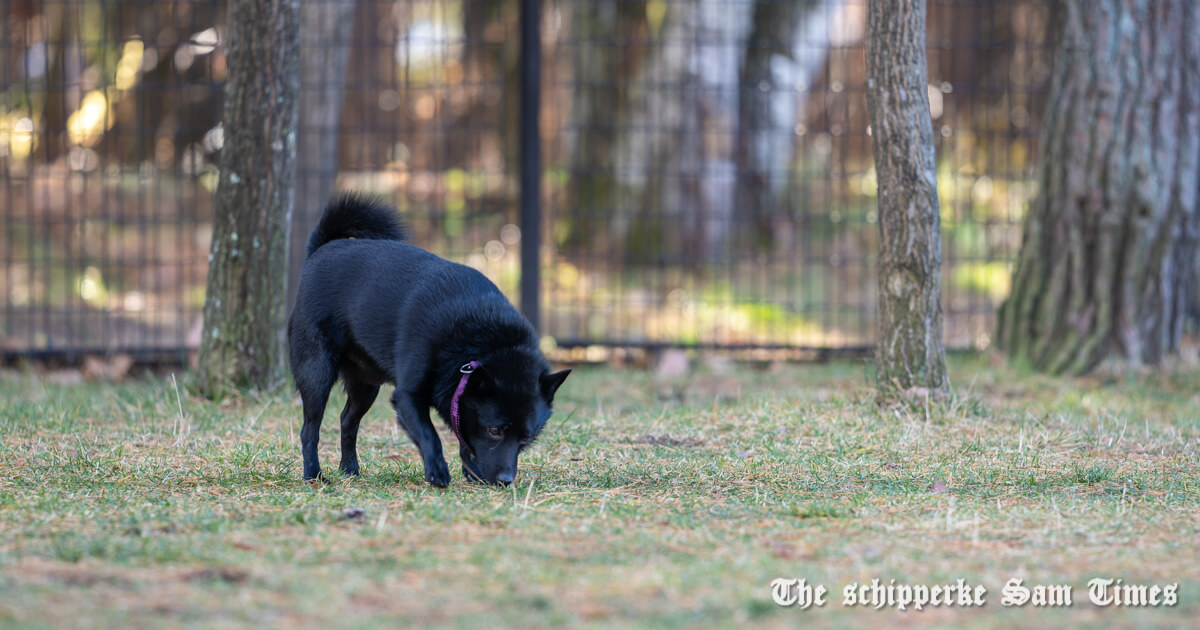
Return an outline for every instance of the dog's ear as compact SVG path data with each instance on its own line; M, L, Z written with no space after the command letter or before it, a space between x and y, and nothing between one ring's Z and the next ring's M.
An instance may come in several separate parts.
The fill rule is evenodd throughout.
M567 369L553 374L547 373L543 373L540 377L540 387L543 398L548 402L552 401L557 390L571 372L571 369Z

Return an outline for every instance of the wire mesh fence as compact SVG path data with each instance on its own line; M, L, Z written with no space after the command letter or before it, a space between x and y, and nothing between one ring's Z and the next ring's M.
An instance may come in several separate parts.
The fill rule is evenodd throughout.
M562 346L616 345L842 349L867 347L873 339L875 222L874 179L864 93L863 33L866 5L860 0L546 0L541 17L542 278L540 290L542 332ZM197 347L221 140L226 3L171 0L17 0L0 4L0 266L0 346L7 356L106 353L182 356ZM518 3L495 0L320 0L304 4L300 153L293 242L301 242L330 191L351 188L381 195L406 213L416 244L481 269L516 299L523 240L516 206L520 189ZM1050 66L1050 7L1046 0L931 0L929 6L929 91L938 144L944 254L944 302L947 346L986 347L995 307L1005 294L1023 210L1034 191L1031 168Z

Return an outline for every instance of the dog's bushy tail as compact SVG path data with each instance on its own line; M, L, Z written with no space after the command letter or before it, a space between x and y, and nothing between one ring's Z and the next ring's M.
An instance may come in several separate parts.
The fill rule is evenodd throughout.
M332 199L323 212L317 225L312 232L307 242L307 256L311 256L316 250L330 241L347 238L402 241L407 239L406 230L397 211L380 200L372 197L352 193L340 195Z

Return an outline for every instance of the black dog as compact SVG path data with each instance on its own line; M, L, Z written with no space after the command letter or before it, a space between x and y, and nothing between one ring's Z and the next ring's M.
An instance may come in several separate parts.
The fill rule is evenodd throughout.
M464 477L482 482L510 484L517 474L517 454L536 438L551 414L552 398L571 370L551 373L533 328L486 277L470 267L450 262L404 242L404 230L396 211L372 200L350 195L332 200L309 239L288 332L292 373L303 402L304 421L301 436L304 480L317 479L321 473L317 455L318 434L329 392L340 375L348 398L341 416L341 470L348 475L358 475L356 440L360 420L375 400L382 383L395 384L392 400L398 422L420 450L427 482L440 488L449 485L450 477L439 437L430 419L431 406L450 424L459 441Z

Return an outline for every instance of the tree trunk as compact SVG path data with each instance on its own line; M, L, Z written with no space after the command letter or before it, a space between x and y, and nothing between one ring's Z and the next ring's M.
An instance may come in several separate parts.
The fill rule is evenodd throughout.
M44 41L44 52L47 65L44 72L45 90L42 114L43 118L44 140L36 145L40 154L40 159L46 163L53 162L66 152L70 141L67 131L67 123L71 107L67 101L74 101L70 105L78 106L82 95L79 91L76 77L71 76L69 58L73 51L75 39L74 35L72 7L66 4L50 3L44 10L43 15L49 32Z
M302 53L300 71L303 97L299 104L294 210L291 228L288 281L288 305L294 305L295 292L306 251L307 238L332 192L337 174L339 129L346 82L346 66L349 54L356 0L314 0L304 5L301 26Z
M947 385L942 335L940 219L932 125L927 90L925 21L925 0L869 0L866 37L867 97L878 183L878 212L880 233L878 275L877 399L883 404L918 391L936 392Z
M1051 373L1087 372L1106 359L1138 365L1157 363L1178 348L1195 276L1198 222L1197 186L1200 181L1200 12L1194 0L1062 0L1060 43L1036 173L1040 189L1025 221L1023 242L1014 275L1012 293L1000 309L996 344L1014 360Z
M567 207L573 210L556 219L564 223L567 234L564 247L573 253L581 254L598 251L611 252L603 227L618 205L614 158L615 148L628 114L631 85L647 55L648 28L644 2L584 2L571 5L570 39L571 73L576 86L572 94L568 140L571 179L567 183Z
M815 46L811 41L797 42L800 28L813 10L813 0L782 2L775 0L758 0L754 3L751 32L745 40L745 51L740 70L736 156L737 172L736 208L750 227L754 249L771 248L778 245L775 223L781 211L782 193L792 162L795 139L791 131L794 127L798 87L806 87L809 79L795 52L801 46Z
M229 10L228 73L223 121L224 137L220 178L215 198L215 216L199 363L200 387L208 396L220 396L231 388L249 386L267 388L282 382L285 376L284 347L289 224L292 203L299 78L298 4L287 0L234 0Z
M712 130L734 128L737 120L739 73L738 51L751 28L753 5L710 0L665 3L668 8L656 30L655 43L629 87L628 120L621 120L622 129L631 132L618 134L613 152L618 184L609 231L620 249L615 254L640 262L658 264L662 259L679 258L688 266L697 266L727 254L727 236L733 221L735 185L734 149L726 139Z

